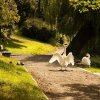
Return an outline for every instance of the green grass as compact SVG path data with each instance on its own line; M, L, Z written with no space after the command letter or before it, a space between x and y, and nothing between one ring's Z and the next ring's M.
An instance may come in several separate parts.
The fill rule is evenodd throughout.
M8 44L5 45L6 49L11 52L15 53L26 54L46 54L53 51L54 49L55 51L55 47L49 44L38 42L40 41L37 41L27 38L19 36L14 36L12 41L11 39L8 43Z
M25 69L21 66L16 65L17 61L11 58L2 57L0 54L0 100L46 100L46 97L39 88L36 82L34 80L33 81L31 76L27 71L26 73ZM12 64L8 62L12 61L13 62Z
M92 67L88 68L84 68L87 70L92 71L90 72L100 73L100 68Z
M90 68L86 68L84 69L88 70L92 72L95 72L100 73L100 56L95 56L91 58L91 67Z

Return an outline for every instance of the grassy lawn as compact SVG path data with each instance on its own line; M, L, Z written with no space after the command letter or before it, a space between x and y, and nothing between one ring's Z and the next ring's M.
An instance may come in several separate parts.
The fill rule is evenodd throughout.
M0 100L46 100L46 97L42 92L37 85L37 83L33 80L32 80L31 76L27 71L26 73L25 69L21 66L16 65L16 63L17 61L11 58L2 57L0 54ZM13 62L12 64L8 62L12 61Z
M95 72L100 73L100 56L95 56L91 58L91 67L90 68L86 68L84 69L88 70L92 72Z
M46 54L53 51L54 49L55 51L55 47L49 44L38 42L40 41L37 41L27 38L19 36L13 36L13 38L12 36L13 40L11 40L7 43L9 44L5 44L6 49L11 52L15 53L28 54Z
M88 68L85 68L85 69L90 71L93 72L100 73L100 68L92 67Z

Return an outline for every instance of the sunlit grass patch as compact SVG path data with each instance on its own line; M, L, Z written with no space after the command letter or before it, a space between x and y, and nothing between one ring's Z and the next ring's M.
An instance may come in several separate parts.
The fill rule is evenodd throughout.
M97 72L98 73L99 72L100 74L100 68L92 67L88 68L85 68L85 69L90 71L93 72Z
M25 70L22 66L19 66L15 64L17 63L15 59L14 61L13 59L0 56L0 100L46 100L46 97L39 88L36 82L33 80L32 79L31 75L27 72ZM10 63L8 62L12 61L12 63Z
M90 68L86 68L84 69L88 70L92 72L95 72L100 73L100 56L95 56L91 58L91 67Z
M10 51L11 52L15 53L30 54L45 54L51 52L55 50L55 47L49 44L45 43L44 43L37 41L27 38L19 36L14 36L12 41L11 39L8 43L8 44L5 45L6 49Z

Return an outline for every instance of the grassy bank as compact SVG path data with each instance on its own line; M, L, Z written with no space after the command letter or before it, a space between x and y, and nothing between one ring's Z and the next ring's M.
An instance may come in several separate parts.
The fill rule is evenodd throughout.
M38 42L40 41L37 41L27 38L19 36L14 36L13 35L12 40L8 41L8 44L5 44L6 49L10 51L11 52L15 53L28 54L46 54L53 51L54 49L55 51L55 47L49 44Z
M19 66L15 64L17 63L16 60L10 58L2 57L0 54L0 100L46 100L46 96L44 95L37 85L37 84L33 79L32 81L31 75L27 72L25 70L22 66ZM8 62L12 61L12 63L10 63Z
M91 58L91 67L90 68L86 68L84 69L88 70L92 72L95 72L100 73L100 56L94 56L92 57Z
M87 70L92 71L90 72L100 73L100 68L92 67L88 68L84 68Z

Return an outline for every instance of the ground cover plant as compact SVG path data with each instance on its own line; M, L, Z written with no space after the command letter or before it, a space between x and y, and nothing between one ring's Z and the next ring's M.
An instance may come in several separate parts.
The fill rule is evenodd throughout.
M17 61L11 58L4 57L0 55L0 100L44 100L48 99L46 97L40 89L35 81L34 81L29 73L25 71L25 69L21 66L16 65Z
M22 54L20 53L25 54L46 54L53 51L54 49L55 51L55 47L49 44L40 42L38 41L27 38L20 36L13 36L11 41L10 39L8 42L8 44L5 44L5 49L13 53L19 53Z

